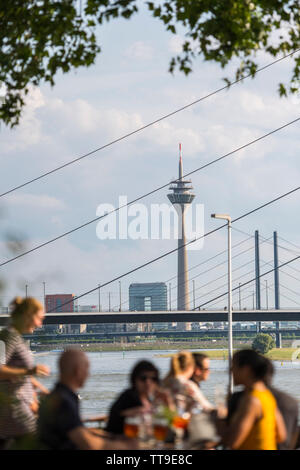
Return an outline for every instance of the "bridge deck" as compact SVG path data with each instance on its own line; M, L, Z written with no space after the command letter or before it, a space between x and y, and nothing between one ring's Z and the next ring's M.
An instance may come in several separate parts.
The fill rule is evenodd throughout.
M142 323L165 322L227 322L227 311L221 310L203 310L201 311L184 311L142 312L114 312L70 313L66 312L58 313L47 313L44 322L45 325L62 324L95 324L99 323L103 324L108 323ZM290 310L233 310L233 322L292 321L300 321L300 310ZM9 315L3 313L0 317L0 326L6 325L9 319Z

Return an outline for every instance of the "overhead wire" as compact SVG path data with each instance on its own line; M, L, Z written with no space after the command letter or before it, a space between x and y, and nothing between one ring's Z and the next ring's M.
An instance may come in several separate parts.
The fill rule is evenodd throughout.
M197 104L215 95L220 92L230 88L232 86L250 77L254 78L254 76L272 66L290 57L300 51L300 47L282 57L271 62L259 68L253 73L252 72L238 79L203 96L185 105L150 122L145 125L138 128L95 149L50 170L40 175L14 187L0 194L0 198L50 175L84 159L90 156L130 137L148 128Z
M142 199L170 185L170 182L169 182L136 198L129 202L114 209L113 210L80 225L66 232L32 248L14 257L0 263L0 267L4 266L22 257L35 251L69 235L81 229L114 213L119 211L124 208ZM217 162L232 155L245 148L250 146L267 137L293 124L300 121L300 117L295 119L253 140L225 154L220 157L213 160L202 166L197 168L192 171L185 174L182 178L184 178L204 169ZM299 189L299 187L289 191L291 193ZM265 207L266 206L271 203L266 203Z

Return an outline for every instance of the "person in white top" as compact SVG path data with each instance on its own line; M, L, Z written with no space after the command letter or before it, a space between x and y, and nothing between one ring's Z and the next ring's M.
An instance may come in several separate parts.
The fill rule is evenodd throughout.
M163 385L170 390L174 398L175 402L183 402L187 412L190 411L196 406L200 406L205 411L212 411L214 408L205 397L196 383L191 380L195 370L195 360L192 353L185 351L181 351L173 356L171 360L171 365L169 373L163 382Z

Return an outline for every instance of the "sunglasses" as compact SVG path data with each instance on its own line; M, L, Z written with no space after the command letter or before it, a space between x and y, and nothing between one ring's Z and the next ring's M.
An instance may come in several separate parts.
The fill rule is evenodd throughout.
M147 379L152 381L156 383L160 382L159 381L158 377L154 376L144 375L142 375L138 377L138 381L139 380L146 383Z

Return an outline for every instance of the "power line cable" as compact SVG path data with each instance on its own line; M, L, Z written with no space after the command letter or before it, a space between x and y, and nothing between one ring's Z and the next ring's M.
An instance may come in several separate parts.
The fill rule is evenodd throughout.
M276 268L274 268L244 283L237 287L232 289L232 292L251 283L264 276L273 272ZM205 305L207 305L209 303L213 302L213 301L225 296L226 295L228 295L228 291L222 294L221 294L213 299L202 304L193 309L194 310L199 309ZM277 269L279 269L299 259L300 257L300 255L278 266Z
M291 245L295 247L299 250L300 250L300 247L294 243L287 240L280 236L278 236L278 238Z
M183 272L189 272L198 267L204 264L227 252L227 250L223 250L215 255L189 268L185 271ZM233 245L232 249L234 249L247 241L251 238L251 236L241 241L234 245ZM176 279L177 275L170 277L169 279L164 281L165 284L169 283L172 280ZM121 303L121 306L129 303L129 299L128 299ZM155 292L155 288L151 288L149 292L149 294ZM120 304L113 306L113 310L114 309L120 306ZM176 285L170 290L174 290L177 286L177 283ZM216 268L218 265L215 266L209 269L211 269L211 270ZM220 265L224 264L226 263L226 259L224 262L220 263ZM180 285L185 284L185 280L183 282L178 285ZM244 252L239 253L243 255ZM234 256L239 256L239 254ZM246 251L250 250L248 249L249 250L244 250Z
M226 273L222 275L200 286L199 286L195 289L195 292L206 286L211 284L227 276L227 273ZM253 260L252 260L239 266L231 272L235 272L253 263ZM227 285L227 283L214 289L208 293L204 294L201 296L196 298L195 300L203 296L206 296L215 291ZM244 274L233 280L233 282L235 282L246 275L251 273L252 271L252 270ZM199 274L193 278L190 279L190 281L196 278L205 273L205 271ZM251 249L247 250L246 250L235 256L236 257L250 250ZM216 267L227 263L227 261L224 262L219 265L215 266ZM189 291L189 294L192 294L194 291L193 289ZM178 299L175 299L171 302L173 303ZM183 282L179 285L185 284L185 282ZM270 264L265 262L264 262L264 264ZM176 285L174 288L177 287ZM232 259L234 258L233 256Z
M202 294L202 295L197 297L195 300L199 299L200 298L204 297L211 294L212 293L226 286L229 283L225 283L206 293L207 294ZM233 282L235 282L244 277L252 273L252 270L245 273L243 274L233 280ZM224 277L228 274L225 274L225 275L221 277ZM238 288L242 287L242 285L240 286L238 286ZM269 263L264 263L267 264ZM252 264L252 261L251 262Z
M100 284L100 288L112 283L133 273L159 260L164 258L169 255L176 252L180 249L193 243L220 230L225 227L227 227L227 223L226 223L190 241L151 260L136 267L125 273L120 275L109 281L101 285ZM256 208L249 211L236 218L231 221L233 223L246 217L282 199L287 196L292 194L300 189L300 186L287 192L261 205ZM98 290L99 289L99 284L98 286L76 297L71 301L64 303L61 307L68 304L73 301L78 299ZM292 260L294 261L300 258L300 255ZM285 263L285 265L289 263Z
M57 167L21 184L14 187L0 194L0 198L50 175L90 156L138 133L162 121L207 99L215 95L220 92L230 88L231 86L240 82L250 77L254 78L256 74L280 62L300 51L300 48L299 48L284 56L262 67L257 69L255 73L251 73L232 82L192 102L158 118L139 128L107 143L85 154Z
M129 206L138 201L153 194L162 189L170 185L170 182L169 182L123 205L101 216L95 218L70 230L31 249L5 261L0 264L0 268L1 267L39 249L48 245L97 221L101 220L101 219L121 210L122 209ZM299 117L257 138L214 160L190 172L185 174L182 178L186 178L188 176L206 168L215 163L222 160L255 143L297 122L300 120L300 117ZM175 182L180 180L174 180Z
M226 260L206 270L191 278L188 282L189 282L227 263L227 260ZM210 261L218 256L227 252L227 250L224 250L216 255L186 270L185 272L188 272L195 268L200 266ZM233 256L232 259L234 259L254 249L254 247L251 247ZM232 248L233 249L249 240L253 236L251 236L246 239L234 245ZM165 285L171 280L177 278L177 274L168 280L164 281ZM156 291L154 288L150 288L148 295ZM222 277L224 277L226 274L222 276L209 282L210 283L214 282ZM177 284L170 289L172 290L176 289L178 286ZM128 303L128 299L121 304L121 306ZM183 285L187 282L185 280L178 285ZM242 266L244 266L249 264L253 262L251 261ZM114 309L120 306L117 305L112 308ZM190 294L194 291L192 290L188 293ZM234 271L239 269L241 268L235 268ZM197 287L196 291L197 290L201 287ZM176 299L171 302L174 303ZM263 243L265 242L260 242Z
M277 246L282 249L294 254L299 254L300 247L298 251L292 250L288 248L284 247L284 246L277 243ZM253 238L255 238L255 237L247 232L244 231L233 227L234 230L241 233L245 235L247 235ZM265 239L266 240L265 236L264 238L259 232L259 238ZM273 243L270 241L268 241L269 244L273 246ZM269 237L268 240L269 240L273 237ZM278 238L282 238L278 236Z

